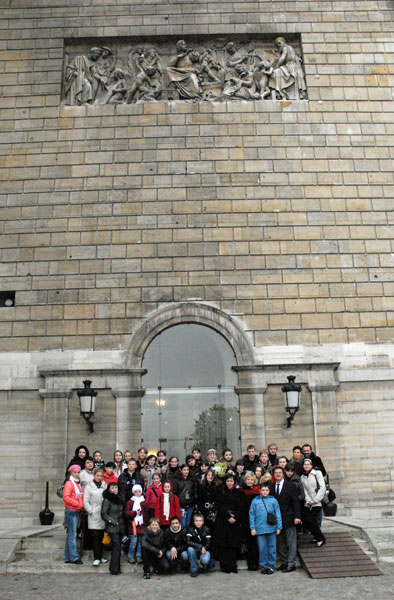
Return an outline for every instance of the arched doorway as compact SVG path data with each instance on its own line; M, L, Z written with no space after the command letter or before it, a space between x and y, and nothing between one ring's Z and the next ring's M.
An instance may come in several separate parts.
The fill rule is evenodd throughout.
M237 384L237 375L230 368L238 364L233 349L224 337L210 327L194 323L184 323L169 327L156 336L145 351L142 365L148 372L143 378L143 384L146 390L142 402L142 438L144 446L152 450L164 449L168 454L177 455L182 461L196 444L200 447L204 455L209 448L215 447L220 455L224 447L229 446L237 457L240 452L240 432L239 401L233 387Z

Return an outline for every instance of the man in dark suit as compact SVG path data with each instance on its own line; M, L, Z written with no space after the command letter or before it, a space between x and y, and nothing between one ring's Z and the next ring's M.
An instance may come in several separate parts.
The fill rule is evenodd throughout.
M277 556L281 563L278 569L284 573L288 573L296 570L297 536L296 525L301 523L301 509L298 499L296 486L292 483L284 479L284 470L280 467L274 467L274 473L273 496L279 503L282 519L282 529L277 539Z

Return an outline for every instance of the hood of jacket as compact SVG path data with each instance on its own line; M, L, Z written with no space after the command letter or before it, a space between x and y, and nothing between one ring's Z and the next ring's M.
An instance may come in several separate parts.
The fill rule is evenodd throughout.
M84 445L79 445L75 450L74 456L79 458L78 454L80 449L84 449L86 453L86 456L89 456L89 452L88 448ZM84 458L83 460L85 460Z
M119 494L113 494L108 488L104 490L103 494L103 498L108 500L112 503L115 504L119 504L123 505L123 501L122 500L120 496L119 498Z

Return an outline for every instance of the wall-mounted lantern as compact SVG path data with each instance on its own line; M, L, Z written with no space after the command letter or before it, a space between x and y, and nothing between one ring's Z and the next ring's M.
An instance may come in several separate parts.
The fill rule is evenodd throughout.
M97 391L91 388L90 386L92 382L89 380L83 380L84 390L78 390L77 393L79 398L80 408L80 413L86 422L90 433L94 432L94 423L90 420L94 416L96 401Z
M287 427L290 428L291 427L291 423L300 406L301 385L295 383L296 377L291 375L287 377L288 381L282 388L282 392L284 393L285 409L289 414L289 417L287 417Z

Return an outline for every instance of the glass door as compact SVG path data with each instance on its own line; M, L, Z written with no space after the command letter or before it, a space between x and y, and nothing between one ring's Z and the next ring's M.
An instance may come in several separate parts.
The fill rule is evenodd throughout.
M223 387L220 385L213 387L163 388L147 388L143 401L142 428L144 437L142 441L149 451L166 450L167 456L174 455L178 456L181 463L194 446L200 447L204 457L209 448L215 448L220 456L224 447L230 447L235 457L240 454L240 442L239 435L240 431L238 397L232 387Z

